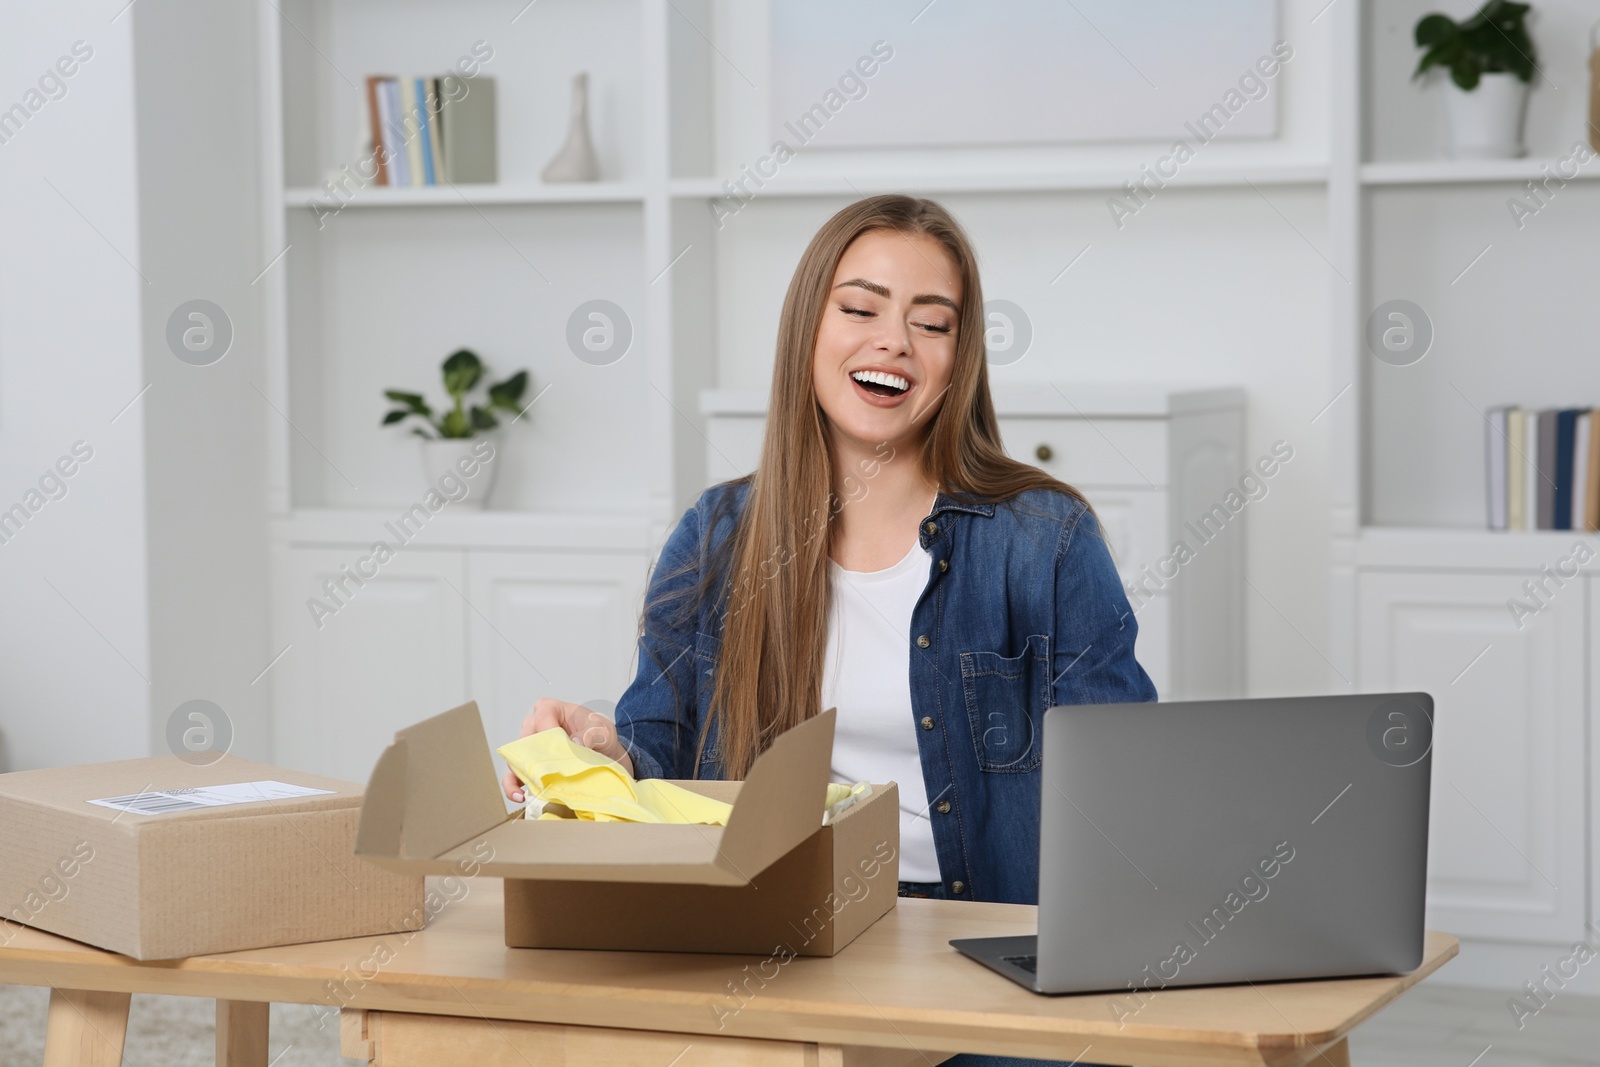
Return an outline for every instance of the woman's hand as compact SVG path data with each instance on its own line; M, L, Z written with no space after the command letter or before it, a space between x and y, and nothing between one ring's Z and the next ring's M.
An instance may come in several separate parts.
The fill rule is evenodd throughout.
M634 772L631 758L622 747L614 724L610 719L581 705L550 698L539 698L523 722L521 737L557 727L563 728L572 740L616 761L632 776ZM512 802L521 803L526 799L524 785L514 772L508 770L502 781L504 793Z

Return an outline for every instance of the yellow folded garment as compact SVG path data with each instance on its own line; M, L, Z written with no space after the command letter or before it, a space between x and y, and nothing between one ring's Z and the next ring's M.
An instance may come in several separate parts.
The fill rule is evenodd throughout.
M827 826L833 821L847 808L871 795L872 788L869 782L861 781L852 785L837 783L828 783L825 798L825 809L821 825Z
M562 728L554 727L499 747L498 751L525 785L529 800L524 817L541 819L574 818L582 820L725 825L733 806L657 779L635 780L614 760L573 741Z

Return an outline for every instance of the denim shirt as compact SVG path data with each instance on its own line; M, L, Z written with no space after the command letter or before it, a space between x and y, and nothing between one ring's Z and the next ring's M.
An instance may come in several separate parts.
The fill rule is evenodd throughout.
M1095 518L1082 503L1058 491L1030 490L999 503L968 502L940 492L919 528L919 544L931 554L927 583L911 614L909 679L912 730L917 738L943 888L955 899L1037 904L1043 714L1053 705L1156 700L1155 687L1134 656L1137 624ZM708 713L721 634L722 602L698 604L696 629L671 625L654 601L660 593L696 582L712 547L730 535L751 486L724 482L706 489L684 514L663 547L650 582L636 677L616 703L616 724L639 777L693 778L699 730ZM697 777L723 778L713 721ZM729 491L737 495L712 529L713 505ZM665 577L690 560L697 564L677 578Z

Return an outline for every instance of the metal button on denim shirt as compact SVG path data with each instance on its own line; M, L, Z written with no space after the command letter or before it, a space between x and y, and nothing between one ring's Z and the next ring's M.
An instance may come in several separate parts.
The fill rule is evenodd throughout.
M1043 714L1052 705L1156 700L1156 689L1134 656L1137 624L1093 514L1079 501L1052 490L1031 490L1001 502L980 502L940 493L919 528L919 543L932 555L926 587L914 607L909 634L912 720L905 726L917 736L927 797L941 816L931 820L942 885L959 899L1036 904ZM698 604L694 623L673 623L658 598L692 588L700 579L699 567L733 531L750 486L748 482L712 485L685 512L662 549L650 582L637 674L616 705L616 722L639 777L723 778L713 722L698 769L694 766L697 741L709 709L721 631L720 601Z

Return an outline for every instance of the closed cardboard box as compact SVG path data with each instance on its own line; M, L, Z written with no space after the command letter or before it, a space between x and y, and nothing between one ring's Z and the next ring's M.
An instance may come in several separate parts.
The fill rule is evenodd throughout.
M477 706L469 703L401 731L377 763L366 791L356 853L393 870L418 874L450 872L470 860L482 874L505 878L505 943L511 947L609 949L832 956L896 904L899 831L897 787L892 783L875 785L871 797L848 808L830 826L821 826L830 767L835 710L829 709L782 735L759 757L744 782L681 781L674 783L734 805L726 827L527 819L506 810Z
M147 961L259 947L406 931L424 925L422 876L385 870L354 857L353 847L362 796L361 786L225 755L205 766L172 756L0 774L0 944L10 939L18 922Z

